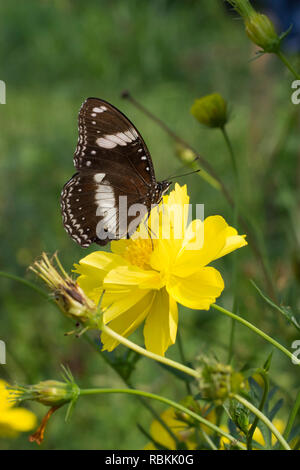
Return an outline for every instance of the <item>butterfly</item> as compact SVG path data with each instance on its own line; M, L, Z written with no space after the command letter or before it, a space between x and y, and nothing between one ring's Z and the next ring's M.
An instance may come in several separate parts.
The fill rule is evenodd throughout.
M157 182L150 153L142 137L136 128L124 114L108 102L97 98L88 98L81 106L78 119L79 136L74 156L74 165L77 171L64 186L61 193L61 206L64 228L74 241L83 247L87 247L91 244L95 243L103 246L112 240L128 238L133 234L145 215L150 212L151 208L160 202L163 194L167 191L171 183L167 181Z

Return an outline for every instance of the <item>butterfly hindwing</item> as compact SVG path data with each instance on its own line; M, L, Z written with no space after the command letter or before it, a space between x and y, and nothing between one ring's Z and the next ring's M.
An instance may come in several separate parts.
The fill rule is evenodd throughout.
M148 209L145 203L145 195L140 194L137 190L135 180L132 176L126 180L126 188L124 185L124 180L120 173L105 173L105 165L100 172L92 172L88 171L76 173L65 185L62 192L61 203L63 215L64 226L70 236L83 247L87 247L92 243L97 243L104 246L109 241L125 237L132 234ZM130 207L134 210L128 215L128 208ZM134 212L135 204L139 212Z

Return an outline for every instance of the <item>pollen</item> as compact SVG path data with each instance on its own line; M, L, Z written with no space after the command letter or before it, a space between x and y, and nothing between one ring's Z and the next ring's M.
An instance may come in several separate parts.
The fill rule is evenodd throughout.
M131 240L131 241L126 248L123 254L122 253L123 258L130 262L133 265L137 266L142 269L151 269L150 264L150 260L152 253L153 249L153 245L151 239L143 239L139 238L141 239Z

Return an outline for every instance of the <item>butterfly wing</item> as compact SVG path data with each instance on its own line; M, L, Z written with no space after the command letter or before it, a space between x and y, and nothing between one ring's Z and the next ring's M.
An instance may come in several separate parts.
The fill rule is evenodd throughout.
M70 236L81 246L86 247L94 242L103 245L111 241L131 235L147 211L150 207L152 191L156 185L156 181L151 157L145 143L137 130L129 120L119 111L107 102L94 98L88 98L83 104L79 113L79 136L74 158L74 165L78 171L64 186L61 197L61 203L64 227ZM128 207L132 207L131 215L128 215Z
M77 146L74 157L74 164L77 170L92 169L102 169L103 161L107 161L121 165L123 173L135 173L140 181L146 186L150 186L156 182L151 156L143 139L138 131L125 115L112 105L102 100L95 98L88 98L81 107L78 119L78 125L79 133Z
M113 174L105 173L104 170L100 173L84 172L76 173L65 185L62 192L61 204L62 208L64 226L69 235L79 244L84 247L88 247L92 243L96 243L100 245L106 245L109 241L127 237L133 233L146 213L148 209L145 203L145 196L137 192L136 185L136 181L132 178L126 180L126 188L124 185L124 181L121 174Z

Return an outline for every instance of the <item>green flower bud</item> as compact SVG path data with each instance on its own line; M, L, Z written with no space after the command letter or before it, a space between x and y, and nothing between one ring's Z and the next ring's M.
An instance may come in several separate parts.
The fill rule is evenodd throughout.
M246 408L241 404L235 400L231 400L229 410L232 420L239 429L245 434L247 434L249 427L249 415L250 413L248 409Z
M243 387L243 383L244 379L242 374L234 371L230 365L226 365L218 362L214 359L204 357L200 357L200 361L202 364L198 370L199 372L199 386L202 397L208 400L214 401L216 405L220 405L233 393L239 392Z
M228 121L228 114L227 103L220 94L216 93L208 95L196 100L191 108L191 114L202 124L210 128L223 128Z
M278 36L273 23L267 16L256 11L252 6L248 0L227 0L242 17L244 19L246 32L251 41L260 47L266 52L278 52L283 36Z
M46 380L34 385L10 387L10 396L16 401L32 400L51 407L59 407L69 402L77 400L79 393L79 389L75 382L67 381L69 382L62 382L54 380Z
M279 51L281 39L277 34L274 26L272 22L266 15L255 12L249 19L245 20L245 24L246 32L250 40L267 52L275 52Z
M180 160L184 163L189 165L190 167L194 163L197 157L196 156L195 152L194 152L190 149L180 144L176 144L175 150L176 154ZM195 168L197 168L197 165L195 165Z

